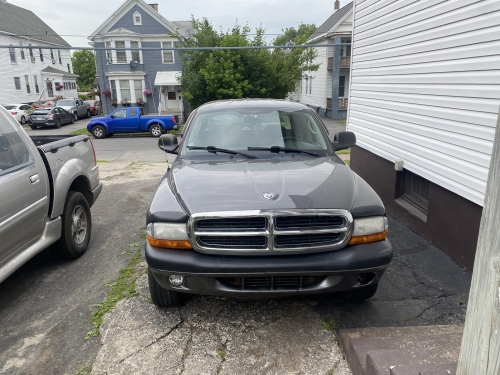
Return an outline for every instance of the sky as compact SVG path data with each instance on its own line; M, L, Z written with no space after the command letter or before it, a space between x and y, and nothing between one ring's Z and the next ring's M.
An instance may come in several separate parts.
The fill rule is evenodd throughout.
M146 3L159 3L159 12L162 16L171 21L191 20L191 15L198 19L205 17L217 28L221 27L226 30L232 27L236 22L243 25L248 23L252 30L262 24L268 34L280 34L285 27L297 27L300 23L320 25L332 14L334 6L334 0L214 0L183 0L179 1L165 0L151 0ZM70 44L74 47L88 47L88 36L94 31L113 13L123 4L126 0L105 0L97 1L75 0L6 0L10 3L31 10ZM340 7L348 4L351 0L340 0ZM275 35L269 35L265 38L269 41L273 39Z

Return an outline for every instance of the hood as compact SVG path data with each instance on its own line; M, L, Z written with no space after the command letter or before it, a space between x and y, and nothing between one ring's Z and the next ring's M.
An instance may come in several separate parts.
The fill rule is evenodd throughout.
M67 111L72 109L73 108L75 107L73 106L58 106L58 107L62 108Z
M190 214L203 212L266 209L351 209L355 196L355 182L352 170L335 156L300 160L278 159L231 161L199 161L177 159L172 168L170 175L171 186L179 201Z

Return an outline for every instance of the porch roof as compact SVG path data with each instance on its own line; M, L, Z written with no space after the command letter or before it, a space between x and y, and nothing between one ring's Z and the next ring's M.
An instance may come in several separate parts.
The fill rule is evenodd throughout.
M179 81L182 75L181 71L162 71L164 72L159 71L158 73L157 71L156 77L154 83L155 86L165 86L180 85Z

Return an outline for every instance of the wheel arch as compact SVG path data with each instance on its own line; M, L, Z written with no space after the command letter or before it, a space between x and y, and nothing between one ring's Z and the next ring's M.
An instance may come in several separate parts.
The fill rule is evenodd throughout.
M164 129L162 130L166 130L166 127L164 122L158 119L153 119L149 121L148 121L146 125L147 130L149 131L152 125L158 124Z

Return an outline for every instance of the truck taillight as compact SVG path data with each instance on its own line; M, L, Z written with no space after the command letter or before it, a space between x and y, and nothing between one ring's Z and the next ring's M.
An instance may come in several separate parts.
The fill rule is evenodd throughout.
M174 115L172 118L172 120L175 126L178 122L177 115Z
M94 158L94 164L96 167L97 163L95 149L92 142L90 138L89 139L90 143L92 147Z

